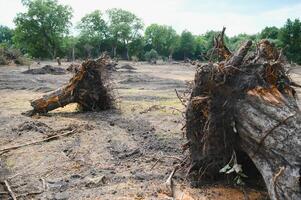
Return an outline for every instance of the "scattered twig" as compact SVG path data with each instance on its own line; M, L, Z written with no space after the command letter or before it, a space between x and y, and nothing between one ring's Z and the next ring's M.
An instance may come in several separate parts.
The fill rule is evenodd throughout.
M16 196L12 190L7 180L4 181L4 182L7 189L10 195L13 200L17 200Z
M180 96L176 88L175 91L175 92L178 98L182 104L183 106L187 107L187 105L186 104Z
M164 158L170 158L175 159L181 162L184 160L180 158L175 156L162 155L161 157L157 158L156 162L154 164L151 168L151 170L157 165L159 161L160 161Z
M177 165L173 170L164 184L166 191L165 191L168 196L172 197L174 196L173 191L173 183L172 179L176 171L178 170L179 166Z
M38 195L43 193L45 191L32 191L34 192L30 192L18 195L18 197L24 197L34 195Z
M157 159L157 160L150 169L151 170L157 165L160 160L160 158Z
M67 136L71 134L75 133L75 130L74 130L61 134L55 135L44 139L38 140L28 143L23 144L10 147L6 148L0 149L0 152L5 152L27 146L39 144L39 143L48 141L60 138L61 137Z
M47 190L47 186L46 182L44 178L40 178L41 182L42 180L42 185L43 191L46 191Z
M168 109L179 112L180 113L183 115L183 111L177 108L170 106L163 106L155 104L155 105L150 106L150 107L145 110L141 111L140 114L144 114L155 110L159 110Z

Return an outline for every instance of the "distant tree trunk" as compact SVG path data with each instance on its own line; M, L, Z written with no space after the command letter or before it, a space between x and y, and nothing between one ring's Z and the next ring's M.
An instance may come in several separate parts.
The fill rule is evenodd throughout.
M113 56L115 59L116 55L117 47L115 46L113 46Z
M171 62L173 58L173 51L172 49L169 53L169 57L168 58L169 62Z
M72 51L72 62L76 61L75 60L75 51L73 46Z
M171 64L172 60L172 54L170 54L168 58L168 62L170 62Z
M130 60L129 54L129 50L127 45L126 48L126 56L127 60Z
M56 49L54 47L53 54L53 59L57 58L56 57Z

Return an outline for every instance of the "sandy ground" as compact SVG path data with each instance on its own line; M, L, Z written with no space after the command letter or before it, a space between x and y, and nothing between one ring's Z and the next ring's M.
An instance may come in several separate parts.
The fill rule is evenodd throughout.
M119 69L112 74L114 85L114 92L117 98L116 109L110 111L81 113L76 110L76 105L69 105L64 108L53 111L46 116L38 116L30 118L20 114L30 109L30 100L40 96L44 93L55 89L67 82L72 75L68 73L63 75L38 75L22 74L28 67L0 67L0 149L5 148L49 137L56 134L71 133L67 136L54 140L24 147L0 154L0 181L7 180L18 199L96 199L171 199L158 190L179 161L183 156L180 146L186 142L181 130L183 121L180 111L184 109L176 95L175 88L181 93L187 89L186 83L193 80L195 70L193 66L175 65L150 65L143 63L130 63L136 70ZM189 200L198 199L205 200L244 199L244 195L240 188L228 188L217 186L206 187L198 189L191 189L184 180L185 172L177 172L174 178L176 185L175 193L176 199ZM250 199L262 199L259 192L246 189ZM0 187L0 199L10 199L3 183ZM297 69L292 78L301 81L301 75ZM121 67L126 64L121 62L117 67ZM64 63L65 69L69 63ZM42 66L50 63L41 63Z

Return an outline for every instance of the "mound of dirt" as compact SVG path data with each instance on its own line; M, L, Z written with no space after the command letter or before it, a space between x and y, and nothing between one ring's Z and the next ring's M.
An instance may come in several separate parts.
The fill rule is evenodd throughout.
M20 124L17 128L13 128L12 130L19 133L20 135L23 132L27 132L32 131L42 133L46 133L52 131L53 129L46 124L42 122L28 121L23 122L25 123Z
M78 72L81 65L80 64L72 63L66 70L73 73L77 73Z
M106 66L109 71L116 71L116 67L118 64L114 61L110 61Z
M138 70L137 69L128 64L126 64L120 67L120 69L134 70Z
M66 74L66 70L62 68L58 67L54 67L50 65L45 65L45 66L41 68L31 69L27 70L21 73L28 74L46 74L59 75Z

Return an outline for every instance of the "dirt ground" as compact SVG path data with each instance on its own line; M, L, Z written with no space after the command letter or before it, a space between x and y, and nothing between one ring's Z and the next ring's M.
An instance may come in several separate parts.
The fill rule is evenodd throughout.
M145 63L129 63L134 69L123 68L124 62L120 62L117 71L112 74L117 105L115 110L83 113L77 111L76 105L69 105L64 108L58 109L45 116L27 117L20 114L30 109L30 100L40 96L44 93L55 89L67 82L73 74L69 73L59 75L41 74L22 74L28 67L15 67L5 66L0 68L0 149L22 144L49 137L56 134L70 133L65 137L24 147L6 152L0 152L0 182L7 181L18 199L51 199L55 200L72 199L91 199L96 200L111 199L170 199L159 190L175 166L184 155L181 151L181 145L186 142L181 129L183 125L183 118L180 111L185 109L176 96L175 89L181 93L187 89L186 81L192 81L194 77L195 67L181 64L167 65L149 65ZM191 189L185 180L185 172L180 172L175 173L175 199L181 200L208 200L244 199L244 194L240 188L229 188L216 185L197 189ZM3 183L0 187L0 199L11 199ZM262 199L260 193L247 188L249 199ZM301 82L301 70L294 70L293 78ZM64 63L63 68L67 68L70 63ZM46 64L55 64L42 62L40 67Z

